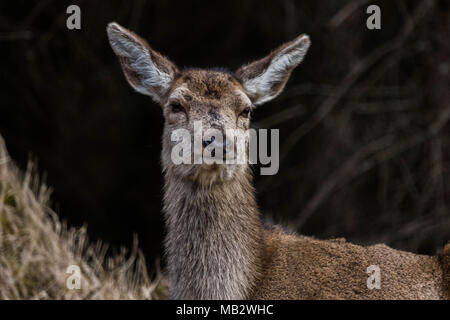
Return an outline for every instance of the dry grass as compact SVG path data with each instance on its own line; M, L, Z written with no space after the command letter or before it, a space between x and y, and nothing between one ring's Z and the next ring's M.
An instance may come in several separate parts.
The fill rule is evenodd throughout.
M153 282L148 276L144 259L139 250L135 249L127 256L125 251L114 257L106 257L106 246L100 243L92 244L87 241L86 228L67 228L49 207L49 189L39 182L30 165L24 176L22 175L11 162L3 141L0 136L0 299L157 299L166 297L167 287L159 273ZM81 271L81 289L68 289L66 283L70 274L65 272L70 265L78 265Z

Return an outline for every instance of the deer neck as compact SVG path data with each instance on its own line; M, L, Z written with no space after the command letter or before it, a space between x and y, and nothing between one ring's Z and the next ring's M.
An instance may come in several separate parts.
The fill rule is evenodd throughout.
M250 294L260 272L262 248L262 228L256 204L252 183L251 174L247 172L232 180L206 187L201 186L190 180L166 176L165 184L164 210L166 218L167 234L165 242L169 277L171 284L171 297L175 299L244 299Z

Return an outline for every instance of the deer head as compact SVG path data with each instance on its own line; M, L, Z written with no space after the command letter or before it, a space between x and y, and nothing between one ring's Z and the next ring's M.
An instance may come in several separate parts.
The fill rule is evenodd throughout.
M245 143L248 144L248 131L251 112L255 107L271 100L281 93L292 71L303 59L310 45L310 41L308 35L302 35L278 48L266 57L244 66L233 73L222 71L191 69L180 69L168 59L154 50L139 36L115 23L110 23L107 28L110 43L119 60L126 78L131 86L140 93L150 96L161 106L165 120L162 159L164 171L173 175L191 179L202 184L210 184L215 181L230 179L246 168L247 164L206 164L174 164L171 157L173 148L176 143L172 138L172 133L176 130L182 129L194 136L195 124L201 124L203 131L214 129L223 134L221 140L214 134L202 139L201 148L219 147L224 155L231 150L235 151L235 140L226 137L226 131L230 129L243 133Z

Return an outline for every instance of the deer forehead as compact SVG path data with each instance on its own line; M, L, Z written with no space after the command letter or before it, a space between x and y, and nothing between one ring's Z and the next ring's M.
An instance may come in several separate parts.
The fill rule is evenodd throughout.
M232 75L224 72L220 72L203 70L189 70L182 73L175 82L169 94L168 102L175 100L183 101L187 103L213 105L219 108L239 108L243 106L251 106L251 101L245 93L243 88L239 81L235 79Z

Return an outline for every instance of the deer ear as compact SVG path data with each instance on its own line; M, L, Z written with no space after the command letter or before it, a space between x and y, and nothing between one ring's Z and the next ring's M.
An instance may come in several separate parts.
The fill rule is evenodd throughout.
M145 41L135 34L116 23L108 23L107 30L109 41L113 50L118 57L125 76L131 86L137 91L143 94L151 96L156 102L160 102L172 85L177 69L175 65L166 58L151 48Z
M295 39L283 45L264 58L239 68L235 73L236 77L241 80L248 96L256 106L271 100L281 93L285 85L289 78L292 71L303 59L310 45L310 38L306 35L300 35Z

